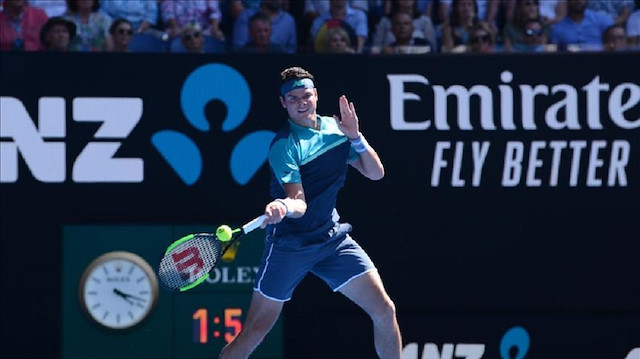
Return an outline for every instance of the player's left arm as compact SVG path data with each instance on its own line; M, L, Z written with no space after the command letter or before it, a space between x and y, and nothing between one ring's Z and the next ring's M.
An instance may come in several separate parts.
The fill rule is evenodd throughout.
M348 162L355 168L366 177L373 180L378 180L384 178L384 167L376 151L369 145L359 129L359 121L353 103L348 101L344 95L339 98L339 104L341 115L340 119L334 115L334 117L340 129L349 139L359 155L356 159Z

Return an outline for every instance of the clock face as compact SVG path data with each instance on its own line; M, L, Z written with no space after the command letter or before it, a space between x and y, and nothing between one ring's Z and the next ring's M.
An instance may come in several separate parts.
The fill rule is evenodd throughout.
M83 308L94 321L107 328L114 329L128 329L140 323L150 315L157 301L158 293L158 286L155 273L145 260L132 253L119 251L107 253L97 258L88 266L83 275L80 284L79 296Z

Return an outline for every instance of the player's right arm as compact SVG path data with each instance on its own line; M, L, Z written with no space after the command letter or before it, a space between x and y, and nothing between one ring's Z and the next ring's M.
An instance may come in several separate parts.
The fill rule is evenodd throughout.
M284 217L297 218L301 217L305 214L307 207L303 188L301 183L286 183L282 185L286 195L286 198L278 198L268 203L265 208L265 213L267 216L263 224L275 224L281 222Z

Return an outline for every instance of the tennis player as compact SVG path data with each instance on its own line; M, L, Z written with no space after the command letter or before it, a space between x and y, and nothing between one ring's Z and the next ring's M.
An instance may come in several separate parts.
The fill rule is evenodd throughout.
M338 192L344 184L349 164L370 180L380 180L384 175L384 168L378 155L359 131L359 123L354 106L344 95L339 98L340 117L326 117L317 115L318 92L314 84L314 76L298 66L283 70L280 102L287 111L289 118L272 142L268 156L271 172L271 194L274 200L266 205L264 226L267 233L263 258L254 285L254 292L242 332L222 350L220 358L229 359L247 358L261 342L277 320L285 302L291 299L294 289L308 273L312 273L326 282L333 291L340 292L361 307L371 318L373 322L375 348L380 359L401 359L401 337L394 304L386 292L376 268L367 254L350 236L351 226L340 222L335 208Z

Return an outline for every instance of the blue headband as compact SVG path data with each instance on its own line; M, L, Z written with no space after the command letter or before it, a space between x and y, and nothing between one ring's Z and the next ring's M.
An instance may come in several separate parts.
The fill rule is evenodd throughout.
M311 79L307 78L302 78L300 79L293 79L288 81L281 86L281 94L283 97L289 92L295 89L302 88L315 88L314 82Z

